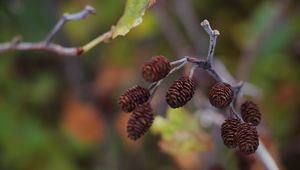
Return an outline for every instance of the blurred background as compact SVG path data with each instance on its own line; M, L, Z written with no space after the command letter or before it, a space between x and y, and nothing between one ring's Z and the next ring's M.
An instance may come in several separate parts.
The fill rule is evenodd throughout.
M244 88L244 94L257 102L261 108L263 120L258 129L261 138L281 169L292 170L300 168L300 67L300 2L285 0L272 1L264 0L242 1L237 0L219 1L187 0L157 0L156 4L147 11L142 24L123 37L119 37L108 43L100 44L90 52L80 57L61 57L45 52L12 52L0 54L0 170L182 170L215 169L239 170L264 169L259 159L254 155L247 157L225 147L221 140L219 126L225 114L212 108L207 101L208 88L215 82L204 72L197 69L200 84L196 94L187 107L180 109L169 109L164 100L165 92L174 80L184 73L183 69L177 72L163 83L154 98L152 104L157 116L151 130L140 141L132 142L127 138L126 125L129 115L121 112L117 104L118 96L128 88L136 84L148 87L141 75L141 64L155 55L163 54L172 61L179 59L186 55L205 57L208 49L209 38L199 25L202 20L208 19L213 27L220 31L216 49L216 66L220 73L234 83L230 76L250 83ZM80 46L106 31L117 22L124 10L125 0L11 0L0 0L0 42L10 41L15 35L22 35L26 41L38 41L44 38L64 12L78 12L88 3L97 9L97 14L82 21L68 22L55 38L54 42L67 46Z

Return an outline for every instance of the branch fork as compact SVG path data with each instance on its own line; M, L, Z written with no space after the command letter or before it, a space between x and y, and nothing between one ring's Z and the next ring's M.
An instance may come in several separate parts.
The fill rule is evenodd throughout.
M79 12L71 14L67 13L63 14L61 18L55 25L45 39L39 42L23 42L21 36L19 36L15 37L12 41L3 43L0 43L0 53L2 53L10 51L46 51L51 52L57 54L61 56L79 56L84 53L88 52L91 49L96 45L103 41L108 40L111 36L111 30L102 34L94 40L81 47L66 47L59 44L53 43L52 42L54 37L57 33L57 32L61 30L65 23L69 21L81 20L86 19L88 15L93 15L96 13L96 9L93 7L88 5L83 8L84 9Z

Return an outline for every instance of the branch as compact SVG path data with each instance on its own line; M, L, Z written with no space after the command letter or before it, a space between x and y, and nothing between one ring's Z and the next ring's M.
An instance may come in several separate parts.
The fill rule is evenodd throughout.
M213 61L206 60L202 60L197 58L189 57L188 56L187 61L190 61L188 62L192 63L196 65L204 70L209 74L217 81L222 81L223 83L223 78L217 73L213 67L211 62Z
M185 58L175 61L171 62L172 67L173 66L174 66L169 73L168 74L165 78L151 84L148 89L149 89L151 93L151 97L153 97L156 90L161 83L170 75L174 72L185 66L186 62L187 64L187 59L185 56ZM175 66L173 65L177 65L179 66Z
M212 63L214 52L214 50L215 48L218 35L220 35L219 31L217 30L212 30L212 29L208 21L209 20L204 20L201 24L201 25L208 34L210 38L209 52L208 53L207 57L207 61L209 61L209 63Z
M46 51L54 53L61 56L79 56L84 53L88 52L91 49L98 44L111 38L112 34L113 28L99 36L85 45L81 47L65 47L59 44L52 43L50 42L54 39L53 38L66 22L70 21L79 20L85 19L89 14L95 14L96 10L91 6L85 6L85 8L81 11L77 13L71 14L64 14L62 17L53 28L44 40L39 42L23 42L21 36L16 36L12 41L3 43L1 44L0 42L0 53L8 52L9 51Z
M210 44L208 54L206 60L190 57L188 57L188 56L184 58L186 62L184 62L178 66L172 69L172 71L167 75L170 75L176 68L180 68L184 66L187 62L194 64L190 72L189 78L190 77L192 77L196 68L197 67L201 68L211 75L216 81L220 81L224 82L225 79L220 75L216 72L212 65L215 46L216 44L218 34L219 36L219 31L215 30L213 30L210 26L209 22L205 19L201 24L201 25L208 34L210 38ZM260 144L257 152L256 153L265 167L269 170L279 170L279 169L274 160L270 154L266 149L260 139ZM234 99L229 108L227 109L230 111L230 115L232 115L233 114L243 122L239 113L235 111L234 104L236 101L239 94L240 93L244 83L240 82L235 85L231 85L234 89ZM155 88L152 92L152 96L155 91L155 90L160 84L162 80L159 81L155 83L151 87ZM176 61L172 63L174 64L175 63L179 63L179 61Z
M57 33L63 26L67 21L81 20L86 18L89 14L94 14L96 13L96 9L91 6L87 5L83 10L77 13L71 14L65 13L57 23L48 35L44 41L47 45L48 44L52 41L53 38Z
M55 53L62 56L77 56L81 54L82 52L81 48L77 47L64 47L58 44L54 44L52 43L48 44L48 45L43 42L32 43L30 42L15 42L13 39L11 42L0 44L0 53L6 52L9 51L47 51Z
M69 21L80 20L85 18L90 14L95 14L96 10L92 7L90 6L86 6L83 10L77 13L71 14L64 14L60 20L57 23L52 30L44 40L40 42L23 42L21 36L18 36L14 38L11 42L8 42L0 44L0 53L2 53L10 51L45 51L52 52L59 55L64 56L77 56L81 55L84 51L81 47L65 47L61 45L57 44L51 42L53 38L60 29L61 29L65 22Z

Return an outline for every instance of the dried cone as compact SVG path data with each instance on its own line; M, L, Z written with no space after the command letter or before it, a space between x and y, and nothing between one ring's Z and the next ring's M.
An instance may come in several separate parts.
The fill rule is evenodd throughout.
M119 97L119 101L118 102L122 110L126 112L130 112L134 110L139 104L142 104L146 102L149 98L150 94L149 90L139 86L134 86L126 91Z
M259 145L259 143L258 134L255 126L254 126L250 123L241 123L238 128L237 135L237 142L239 149L242 153L247 155L250 154L254 153L257 149Z
M130 117L127 124L127 129L128 137L132 140L136 140L138 139L148 131L152 124L154 119L154 115L151 107L149 103L150 102L147 102L143 104L138 106L133 112L133 113Z
M237 145L236 134L238 130L238 127L240 123L240 120L238 119L227 119L221 126L221 134L223 141L224 145L225 145L230 148L235 148Z
M193 96L195 92L196 86L196 82L195 82L187 77L188 76L184 76L174 82L173 84L169 89L166 94L166 100L170 107L175 108L181 107L182 106L186 104Z
M142 67L142 71L143 77L146 81L151 82L155 82L165 77L170 71L171 67L170 63L167 58L166 58L163 56L155 56L149 61L144 63Z
M231 85L228 84L223 82L218 82L220 83L216 83L212 88L209 93L209 100L210 102L214 107L221 108L221 109L227 107L232 101L234 96L234 92L231 86Z
M241 115L244 121L247 122L252 123L252 125L257 126L260 122L261 118L261 114L259 108L254 102L250 101L248 101L244 102L241 106Z

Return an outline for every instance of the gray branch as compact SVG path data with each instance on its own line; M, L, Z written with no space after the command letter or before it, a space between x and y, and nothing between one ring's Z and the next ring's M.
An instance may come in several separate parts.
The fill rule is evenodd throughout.
M201 25L208 34L210 38L210 42L209 49L207 57L207 62L208 60L211 64L212 62L215 48L218 35L220 35L219 31L217 30L213 30L210 25L208 21L209 20L204 20L201 24Z
M77 13L71 14L65 13L57 23L48 35L44 41L47 45L48 44L52 41L53 38L57 33L63 26L66 22L70 21L79 20L85 19L89 14L95 14L96 12L95 8L94 8L91 6L87 5L83 10Z
M92 14L96 13L94 8L90 6L86 6L82 11L74 14L64 14L63 16L58 22L52 30L44 41L36 42L23 42L21 36L18 36L11 41L10 42L0 43L0 53L2 53L10 51L48 51L63 56L78 56L83 53L83 49L80 47L65 47L61 45L53 43L51 43L51 41L58 31L59 31L66 21L70 21L83 19L87 17L88 14Z
M30 42L20 42L14 43L16 42L12 41L11 42L0 44L0 53L6 52L9 51L47 51L55 53L59 55L66 56L75 56L80 54L81 52L80 48L78 47L64 47L60 45L51 43L47 45L43 42L32 43Z
M158 81L151 84L148 89L151 91L151 99L154 95L154 94L161 83L170 75L174 72L180 69L185 66L185 65L187 62L186 56L185 58L172 62L171 65L173 65L180 64L178 65L173 67L166 77Z

